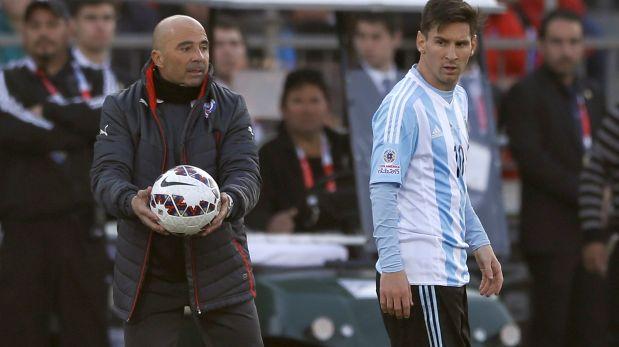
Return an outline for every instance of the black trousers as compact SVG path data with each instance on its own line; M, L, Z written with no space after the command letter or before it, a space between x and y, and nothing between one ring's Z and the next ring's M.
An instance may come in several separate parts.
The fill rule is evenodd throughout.
M397 319L393 316L382 313L382 316L392 347L433 347L437 346L454 347L471 347L468 317L468 307L466 287L453 287L430 285L411 285L411 291L414 305L411 309L411 316L407 319ZM377 274L377 294L380 298L380 274Z
M54 220L31 222L17 222L3 221L2 228L4 235L0 249L0 344L4 346L29 346L38 347L51 345L50 323L53 315L59 320L59 344L64 347L80 346L108 346L107 323L107 287L105 277L110 265L105 249L104 239L90 237L90 216L83 217L76 215L59 217Z
M206 347L262 347L263 345L256 308L253 299L239 304L212 311L206 312L199 316L194 316L194 320L200 332L200 336ZM184 312L183 307L175 310L151 314L138 321L124 324L124 341L126 347L139 347L146 346L169 347L177 346Z
M585 346L590 347L607 346L608 307L606 297L607 293L605 280L600 276L587 272L582 265L581 256L578 252L573 254L527 255L527 260L532 279L530 302L531 314L528 343L528 347L564 347L569 346L578 347Z

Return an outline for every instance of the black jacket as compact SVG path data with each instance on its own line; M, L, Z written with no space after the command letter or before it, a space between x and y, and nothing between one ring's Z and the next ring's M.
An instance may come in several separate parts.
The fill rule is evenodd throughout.
M0 171L0 220L33 220L51 218L73 212L77 208L92 208L93 203L88 175L92 154L92 147L98 128L103 90L103 75L101 71L87 68L81 69L92 90L93 99L87 102L81 98L72 59L54 76L48 78L63 98L61 102L50 100L50 94L41 81L34 73L36 66L29 57L6 65L0 73L0 155L3 167ZM43 118L37 117L27 110L36 105L43 105Z
M212 82L210 73L204 96L200 97L192 109L182 135L182 162L204 169L216 179L222 192L228 193L234 200L233 212L220 229L205 237L189 237L184 242L186 275L192 309L198 313L249 300L255 294L253 276L247 248L243 222L243 217L257 202L261 184L256 150L250 125L250 119L242 97ZM153 65L149 63L144 69L142 78L127 89L106 99L103 108L100 128L106 131L97 137L91 176L92 189L96 199L110 213L118 218L117 252L114 276L114 302L124 319L130 320L137 304L147 267L153 235L134 215L130 203L137 191L153 184L159 175L167 169L165 134L158 117L152 110L156 102L152 77ZM216 102L214 111L207 116L205 103Z
M336 193L328 193L321 179L320 175L316 175L316 195L319 209L318 220L314 223L310 223L312 212L307 202L308 192L304 186L303 177L295 147L284 126L281 126L277 137L265 144L260 150L260 166L263 182L260 199L256 207L248 217L248 225L254 229L265 230L268 222L274 214L283 210L296 207L298 211L295 221L295 231L303 231L338 230L351 231L358 226L358 218L356 194L352 172L352 161L348 137L325 128L326 137L330 145L334 168L334 175L342 177L336 180L337 188Z
M521 243L527 253L578 252L582 239L578 216L578 192L579 176L585 154L583 148L579 121L573 117L573 102L567 89L547 67L541 67L512 87L503 103L501 113L510 141L510 148L518 166L522 182L521 208L520 213ZM585 97L593 136L606 113L604 97L594 85L582 80L576 82L576 92Z

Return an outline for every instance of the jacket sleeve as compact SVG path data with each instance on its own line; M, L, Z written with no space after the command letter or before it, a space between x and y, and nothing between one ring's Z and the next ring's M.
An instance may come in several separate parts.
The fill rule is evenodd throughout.
M539 189L544 191L573 206L577 206L578 192L578 173L566 168L543 148L543 130L539 121L539 114L533 104L535 99L531 91L525 91L525 86L516 84L504 99L502 114L504 118L507 132L509 137L510 148L517 162L520 174Z
M257 149L254 139L249 114L243 98L239 96L236 103L227 129L223 136L218 170L221 178L219 183L222 191L230 195L235 202L229 219L234 220L244 217L254 207L258 201L261 183L258 161Z
M127 122L123 111L119 108L115 97L111 96L106 98L102 110L100 127L106 131L98 135L94 147L94 153L91 171L91 187L96 201L104 207L107 212L118 218L125 218L134 216L130 201L139 189L131 183L134 155L134 146Z
M60 104L50 101L43 103L43 114L45 118L88 140L93 140L98 133L101 113L101 106L96 103L92 103L83 101L79 102L72 102L64 104Z

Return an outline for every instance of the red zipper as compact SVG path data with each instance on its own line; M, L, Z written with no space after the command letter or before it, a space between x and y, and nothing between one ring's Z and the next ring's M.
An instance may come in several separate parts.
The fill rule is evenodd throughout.
M140 277L139 279L135 297L132 304L127 320L129 322L135 310L141 290L141 288L143 283L146 270L147 261L149 256L151 244L153 236L154 231L150 231L146 249L140 273Z
M232 242L241 256L246 270L249 277L249 281L250 291L251 295L255 298L256 294L253 274L249 260L245 252L245 251L238 241L233 239Z

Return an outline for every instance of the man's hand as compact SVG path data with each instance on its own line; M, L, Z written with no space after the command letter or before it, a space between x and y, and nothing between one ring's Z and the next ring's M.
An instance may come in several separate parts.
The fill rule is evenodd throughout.
M498 295L502 287L503 281L503 276L501 266L494 253L490 245L486 245L481 247L474 252L475 257L482 274L482 280L479 289L481 295L488 297L492 295Z
M273 215L270 219L266 228L267 232L274 233L292 233L295 228L295 224L294 219L298 212L297 208L288 208L290 209L280 211Z
M413 305L411 288L404 270L398 272L390 273L382 272L380 280L380 295L379 299L381 308L383 312L389 315L395 315L397 319L410 318L411 308Z
M152 189L151 185L147 189L143 190L139 190L136 195L132 198L131 202L131 206L135 214L145 226L154 231L162 235L170 235L162 226L158 224L159 218L152 212L148 206L149 202L149 199Z
M219 212L217 216L208 224L202 229L204 230L200 232L199 236L206 236L221 226L228 213L229 205L229 200L230 198L227 193L221 192L221 198L219 204Z
M587 244L583 249L583 261L585 269L590 272L599 274L605 277L608 263L608 253L605 244L601 242L597 241Z

